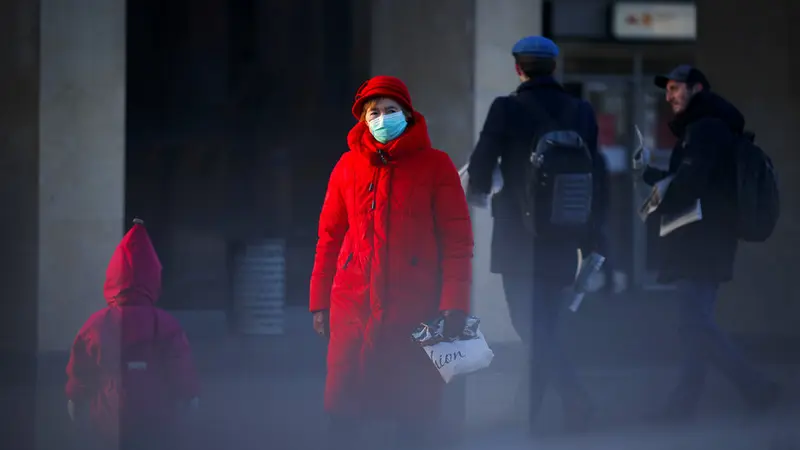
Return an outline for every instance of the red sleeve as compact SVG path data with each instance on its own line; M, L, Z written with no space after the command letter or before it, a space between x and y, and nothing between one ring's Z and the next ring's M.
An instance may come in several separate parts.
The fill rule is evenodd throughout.
M442 270L442 288L440 300L440 310L458 310L469 312L471 293L473 248L474 244L470 215L466 199L457 170L452 161L446 154L442 154L442 161L436 177L438 181L435 188L434 209L437 237L440 249Z
M337 267L336 263L344 238L349 226L346 208L341 192L341 185L345 163L343 156L332 171L319 220L318 238L310 285L310 311L316 311L330 309L330 293Z
M76 337L71 348L69 361L66 368L67 382L65 388L65 393L68 399L77 402L87 400L92 389L93 368L94 366L93 361L88 349L86 338L82 331Z
M190 346L187 338L183 330L179 328L166 342L165 354L166 358L165 365L170 386L175 393L179 400L189 400L199 395L199 382L193 360Z

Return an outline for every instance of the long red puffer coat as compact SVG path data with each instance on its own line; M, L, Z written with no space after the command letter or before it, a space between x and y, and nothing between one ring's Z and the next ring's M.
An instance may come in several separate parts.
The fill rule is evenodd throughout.
M330 309L330 339L328 349L325 409L330 413L404 420L427 417L437 413L444 384L436 369L419 346L411 341L410 334L416 326L445 310L469 310L473 248L473 238L468 208L457 170L447 154L432 148L424 117L415 111L406 131L398 138L383 145L374 139L363 120L352 129L348 137L350 150L341 157L331 175L319 222L319 237L311 282L310 311ZM376 77L362 87L353 111L357 118L366 99L365 86L372 97L394 97L411 111L410 99L402 82L392 77Z

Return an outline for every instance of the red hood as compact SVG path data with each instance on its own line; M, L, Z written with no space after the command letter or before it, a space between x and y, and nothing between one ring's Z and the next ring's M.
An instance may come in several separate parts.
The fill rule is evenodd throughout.
M145 227L139 223L135 223L118 245L112 257L107 270L104 288L104 296L109 304L132 304L155 303L161 292L161 275L162 267Z

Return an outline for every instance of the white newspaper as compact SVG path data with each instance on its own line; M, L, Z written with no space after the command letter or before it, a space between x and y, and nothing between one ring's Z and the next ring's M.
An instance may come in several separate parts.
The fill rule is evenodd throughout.
M695 203L688 209L678 214L662 215L660 227L660 236L663 237L671 233L675 230L686 225L702 220L702 209L700 199L697 199Z
M663 199L669 186L674 178L674 176L668 176L654 185L650 194L639 209L639 214L642 221L645 222L650 214L657 210Z
M594 252L585 258L582 257L582 253L580 249L577 250L578 260L578 266L572 290L572 299L569 308L572 312L577 312L580 307L585 295L589 290L589 285L592 278L599 272L605 261L605 257Z
M675 230L686 225L702 220L702 209L700 199L697 199L689 208L676 214L670 214L662 215L661 219L659 235L662 237L666 236ZM642 221L646 221L650 214L657 210L661 204L674 176L670 176L655 184L650 194L640 208L639 214Z

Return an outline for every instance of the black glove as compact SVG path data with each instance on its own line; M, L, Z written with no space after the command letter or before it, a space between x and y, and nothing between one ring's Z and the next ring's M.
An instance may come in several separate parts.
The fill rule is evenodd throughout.
M313 320L312 322L314 331L320 336L326 339L330 337L330 321L329 310L321 310L313 312Z
M443 337L450 340L457 339L463 334L466 324L467 315L465 312L457 310L447 310L442 313L444 318L443 329Z

